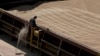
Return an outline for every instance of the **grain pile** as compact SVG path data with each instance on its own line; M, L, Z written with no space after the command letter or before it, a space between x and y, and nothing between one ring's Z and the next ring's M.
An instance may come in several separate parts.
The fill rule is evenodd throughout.
M46 9L54 7L62 8L73 7L79 8L85 10L86 10L84 7L84 3L81 3L80 4L81 5L75 5L78 3L79 4L80 1L81 2L81 0L69 0L67 1L58 1L45 3L40 4L40 6L36 7L37 8L33 8L36 6L32 5L24 5L13 8L10 10L8 11L11 13L19 17L24 18L24 20L29 21L29 18L32 18L35 14L36 13L42 9ZM21 16L20 17L20 15L21 15Z
M25 11L26 10L22 11L14 10L15 9L8 11L8 12L17 16L23 19L24 20L29 21L30 19L31 18L36 15L38 16L37 23L38 26L48 28L54 33L56 33L58 35L62 36L66 39L72 40L76 42L77 43L79 43L87 47L89 47L89 48L97 51L100 52L100 37L99 39L100 35L100 16L94 13L98 13L99 15L99 12L95 11L96 9L95 10L91 7L91 9L83 4L82 6L82 3L78 4L76 3L79 3L79 0L71 0L71 1L56 2L43 4L34 9L27 10ZM86 3L87 4L90 6L91 6L91 3L90 4ZM71 2L73 1L78 1L76 2ZM93 0L92 4L93 2L95 3L97 2L94 2ZM91 0L86 1L88 2ZM59 6L57 5L60 4ZM81 1L83 0L80 0Z

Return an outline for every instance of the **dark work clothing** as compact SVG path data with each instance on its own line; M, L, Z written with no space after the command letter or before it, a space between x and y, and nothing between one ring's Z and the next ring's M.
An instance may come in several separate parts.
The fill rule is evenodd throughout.
M32 27L36 27L36 23L34 18L33 17L30 21L30 22L32 26Z

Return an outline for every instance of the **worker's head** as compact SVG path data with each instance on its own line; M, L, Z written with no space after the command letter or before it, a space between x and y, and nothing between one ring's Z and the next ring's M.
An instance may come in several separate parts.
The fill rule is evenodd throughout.
M32 17L35 19L38 17L36 16Z

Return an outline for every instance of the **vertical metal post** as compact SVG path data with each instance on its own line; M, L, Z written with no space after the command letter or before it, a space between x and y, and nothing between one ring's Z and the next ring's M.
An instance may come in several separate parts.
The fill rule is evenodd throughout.
M80 56L81 52L81 47L78 54L78 56Z
M39 43L40 33L40 29L37 37L38 38L37 41L37 49L39 47Z
M45 32L43 32L43 38L41 39L44 39ZM41 41L40 48L42 47L42 43Z
M30 43L30 50L31 48L32 40L35 28L34 29L31 25L31 32Z
M2 17L2 13L0 13L0 20Z
M57 51L57 56L59 56L60 51L62 43L62 40L60 40L58 52Z

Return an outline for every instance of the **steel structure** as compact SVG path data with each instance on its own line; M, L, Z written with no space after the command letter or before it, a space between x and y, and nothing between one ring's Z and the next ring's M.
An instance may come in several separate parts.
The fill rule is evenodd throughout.
M66 39L65 39L61 36L57 35L54 33L50 31L48 30L50 29L46 29L41 27L37 27L35 28L33 29L35 30L30 30L29 34L27 38L27 42L26 40L27 44L29 44L31 46L36 48L47 54L51 56L99 56L99 53L94 51L95 50L91 50L91 49L80 44L78 44L70 40ZM23 27L25 23L30 23L26 21L21 19L22 18L16 17L16 16L9 13L2 9L0 9L0 26L1 24L0 29L1 30L16 38L18 37L16 36L21 28ZM30 27L32 27L31 24Z

